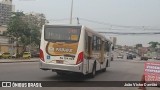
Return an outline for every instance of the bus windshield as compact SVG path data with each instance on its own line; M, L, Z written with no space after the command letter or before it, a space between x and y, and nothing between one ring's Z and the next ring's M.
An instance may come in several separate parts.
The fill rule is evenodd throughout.
M59 26L55 27L46 27L44 31L44 39L47 41L64 42L70 41L69 42L71 41L72 43L72 41L75 42L79 41L80 31L81 33L81 27L79 26L72 27L70 26L63 27L65 26L61 27L63 26L59 27L61 26L57 27Z

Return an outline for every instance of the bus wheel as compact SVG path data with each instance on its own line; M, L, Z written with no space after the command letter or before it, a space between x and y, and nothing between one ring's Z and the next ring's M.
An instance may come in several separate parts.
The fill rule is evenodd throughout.
M103 70L102 68L102 72L106 72L106 66Z
M95 62L92 70L92 71L90 75L93 79L94 78L96 74L96 64Z
M61 76L64 75L66 74L62 72L56 72L58 76L59 75Z
M104 72L106 72L106 68L108 67L108 59L106 65L104 69L101 70Z

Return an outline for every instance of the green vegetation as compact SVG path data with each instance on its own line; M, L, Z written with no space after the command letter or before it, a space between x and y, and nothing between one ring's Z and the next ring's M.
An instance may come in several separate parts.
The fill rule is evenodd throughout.
M35 46L39 47L40 41L40 31L42 27L46 22L46 18L45 18L44 14L33 15L31 14L25 14L22 12L14 12L12 16L10 21L7 26L7 35L11 37L12 37L13 41L16 42L16 46L18 47L19 45L23 45L23 51L26 51L26 46L30 46L31 48L31 45L35 45ZM17 53L19 53L18 48L17 49Z
M156 48L159 44L160 46L160 43L158 42L156 42L152 41L148 43L148 45L149 43L151 48Z

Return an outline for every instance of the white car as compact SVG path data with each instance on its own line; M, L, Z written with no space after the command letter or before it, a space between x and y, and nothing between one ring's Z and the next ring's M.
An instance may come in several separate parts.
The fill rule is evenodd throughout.
M123 59L123 55L118 55L117 58L119 58Z
M16 55L16 53L12 55L12 58L16 58L17 53Z

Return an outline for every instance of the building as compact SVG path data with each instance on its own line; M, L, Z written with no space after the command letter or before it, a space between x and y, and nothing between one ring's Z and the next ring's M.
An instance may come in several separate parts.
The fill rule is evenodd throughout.
M0 2L0 26L3 25L7 25L7 24L9 21L12 14L12 11L13 13L15 8L14 7L16 6L12 5L12 0L2 0L4 1Z
M112 40L113 46L115 46L117 42L117 38L115 37L110 37L111 42Z
M6 36L0 36L0 53L8 52L12 55L18 51L16 51L18 47L19 54L20 52L21 54L23 50L23 46L22 45L16 46L16 43L14 42L15 43L11 42L11 38Z
M12 52L14 53L15 49L14 51L15 46L14 46L10 43L9 42L10 39L8 38L10 37L4 36L4 34L7 30L7 25L11 17L12 13L13 11L14 13L14 7L16 6L12 5L12 0L2 0L0 3L0 53L7 52L13 53Z
M143 56L146 54L147 54L148 51L148 47L139 47L138 50L138 55Z
M4 34L7 30L7 26L0 26L0 36L3 35L4 35Z

